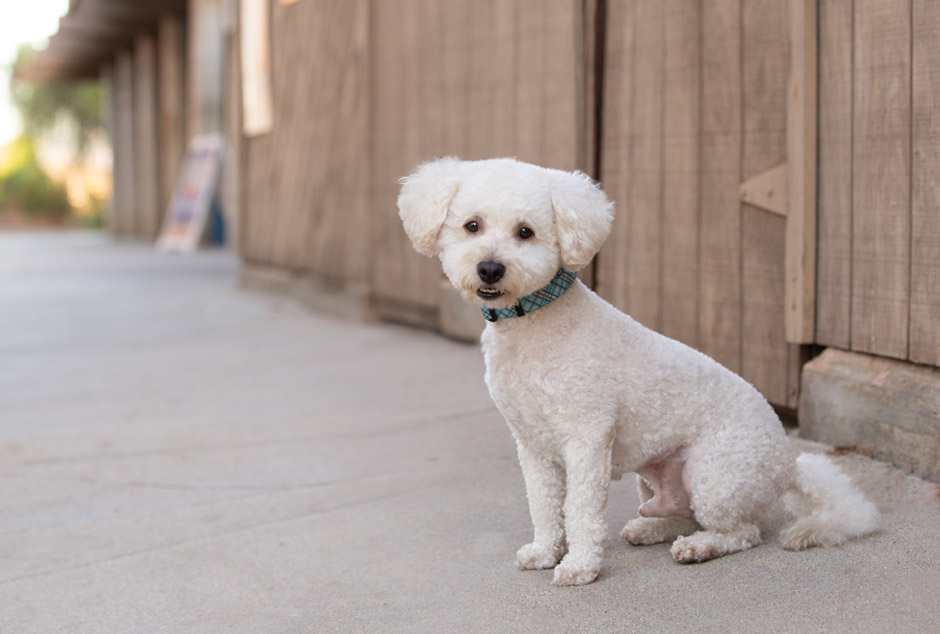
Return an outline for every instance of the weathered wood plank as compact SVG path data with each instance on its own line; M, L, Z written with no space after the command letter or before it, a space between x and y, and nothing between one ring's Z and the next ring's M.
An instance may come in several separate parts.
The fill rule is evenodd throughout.
M820 2L819 25L819 136L816 337L817 343L846 349L850 347L852 238L852 140L853 118L853 0L824 0Z
M852 324L851 343L854 350L901 358L907 358L908 341L910 247L910 205L911 45L910 0L883 2L875 0L855 0L854 145L852 292Z
M542 32L542 51L544 62L541 90L543 125L541 132L545 140L542 155L535 161L546 166L565 170L588 169L588 165L579 161L585 159L580 149L584 146L582 139L588 132L583 114L587 98L579 81L581 77L581 66L584 61L581 44L583 12L582 0L552 0L548 3L542 2L538 11L543 15ZM526 73L527 69L521 66L517 69L517 76Z
M107 134L112 146L112 157L116 156L117 146L115 123L116 99L114 61L108 60L101 64L99 79L102 93L101 116ZM118 190L123 184L118 181L117 175L118 171L116 159L112 169L112 188L109 199L104 200L104 226L113 233L116 233L116 201L118 197Z
M665 4L665 60L664 64L663 209L661 299L662 305L661 332L694 347L698 347L699 186L699 119L701 20L701 3L682 0L668 0Z
M940 178L940 50L940 4L931 0L913 0L913 70L912 75L913 105L912 122L913 156L911 232L910 360L940 366Z
M818 68L817 49L818 29L817 22L818 0L788 0L790 55L787 110L788 208L786 228L785 279L785 323L787 340L793 343L813 343L815 335L816 204L817 119L818 103L817 98Z
M661 245L663 181L664 86L665 28L662 3L640 1L635 4L633 43L633 72L630 78L633 93L629 141L631 153L631 184L626 203L630 225L627 262L628 305L632 316L645 325L658 331L661 327Z
M343 1L272 6L272 90L275 106L273 130L268 134L246 138L243 148L246 164L244 217L246 236L242 246L247 260L280 265L292 271L307 271L328 279L355 282L365 281L370 267L370 224L365 220L368 212L368 36L367 0ZM296 73L297 64L304 64L305 73Z
M180 16L168 15L160 19L157 36L159 79L159 114L160 154L161 214L165 214L166 206L171 198L186 147L185 126L185 50L183 25Z
M702 4L702 69L700 171L701 195L699 306L699 346L701 350L735 372L741 370L741 224L738 191L741 180L741 140L742 112L740 3L732 0L713 0Z
M156 45L154 37L150 35L141 35L136 39L134 49L134 134L135 170L134 235L149 241L156 237L162 215L160 174L159 165Z
M770 402L784 404L787 400L788 378L788 349L785 338L784 315L785 300L784 277L785 241L785 218L747 205L742 205L741 226L742 286L742 319L741 323L742 375L763 393ZM787 115L786 98L789 67L787 5L776 0L745 0L743 4L743 134L742 181L787 161Z
M800 433L811 439L871 451L875 458L893 463L900 468L940 483L940 427L937 423L937 413L940 409L940 370L889 359L832 349L828 349L805 366L803 374L803 389L800 401Z
M113 231L119 236L128 237L133 235L135 228L135 189L136 177L135 173L133 85L133 54L131 50L120 50L115 57L113 86L114 92L114 122L115 132L114 151L115 187Z
M464 121L470 131L466 138L467 146L462 156L467 159L482 159L501 156L512 156L514 149L514 103L516 87L514 80L515 67L514 62L514 3L503 0L480 0L474 3L469 22L463 26L470 29L470 70L465 94Z
M615 203L615 216L610 235L598 258L596 287L599 293L621 310L629 311L628 288L628 261L630 237L630 209L628 203L633 166L631 148L633 92L632 86L633 70L634 0L609 0L606 7L607 34L605 47L604 84L601 177L606 192Z
M242 137L244 128L242 114L242 84L241 61L239 53L240 42L237 11L233 8L228 32L226 37L225 90L225 109L223 115L223 121L227 143L219 186L220 196L225 218L225 243L240 252L243 238L242 226L243 222L242 175Z
M439 264L414 252L397 216L398 178L405 175L420 162L436 157L435 148L423 145L420 98L443 99L443 95L434 95L431 84L425 84L422 92L422 76L430 72L433 64L457 62L461 68L456 78L465 79L469 70L469 60L453 60L446 52L425 50L421 23L421 5L414 0L405 0L395 3L371 3L372 42L374 47L372 79L373 97L371 110L373 137L373 190L372 214L376 239L373 243L374 257L370 280L374 291L378 296L395 299L398 304L409 304L425 312L437 310L437 283L440 278ZM448 101L458 109L448 114L453 126L464 125L467 105L461 98L466 94L460 81L440 87L452 95ZM444 16L445 41L458 29ZM469 30L465 21L461 26L465 33ZM458 41L453 44L463 50Z
M319 58L333 67L330 74L306 88L303 99L312 106L310 116L318 121L312 147L317 149L312 167L315 176L309 195L316 201L309 225L304 257L304 268L325 277L348 282L361 282L367 278L369 269L368 253L371 240L371 226L368 220L368 168L363 169L368 153L368 78L367 3L361 0L325 6L326 16L320 18L323 31L318 39L328 50Z

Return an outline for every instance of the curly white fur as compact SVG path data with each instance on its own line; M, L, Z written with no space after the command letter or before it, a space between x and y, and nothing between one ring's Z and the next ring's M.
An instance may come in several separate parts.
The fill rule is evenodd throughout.
M641 517L626 524L621 535L633 544L673 541L672 556L682 563L700 562L760 544L760 523L775 501L787 494L788 507L799 516L782 538L786 548L836 544L875 530L879 513L826 457L803 456L796 460L776 413L753 386L705 355L646 328L605 302L579 281L554 302L526 316L488 324L482 338L487 384L515 439L527 489L535 538L516 553L520 569L554 568L555 585L590 584L600 571L607 530L606 511L609 482L628 472L636 472L642 500ZM398 206L406 230L419 252L440 257L445 274L470 302L489 307L507 306L546 284L561 266L576 271L588 263L609 233L614 207L587 175L551 170L509 159L464 162L449 158L425 164L404 180ZM499 281L481 281L480 262L498 262L506 268Z

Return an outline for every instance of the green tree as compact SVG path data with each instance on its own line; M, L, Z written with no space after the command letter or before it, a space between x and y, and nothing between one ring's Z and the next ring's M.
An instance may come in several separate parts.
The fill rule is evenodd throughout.
M41 215L60 218L69 214L70 207L65 187L60 183L52 180L41 167L37 158L34 143L31 137L23 135L6 147L4 160L0 165L0 209L11 209L20 210L32 215Z
M53 128L60 119L65 119L74 130L78 155L83 154L92 135L103 128L101 116L102 93L99 81L93 80L62 82L30 82L17 79L16 72L35 51L28 45L19 48L13 67L14 71L11 77L10 88L11 100L21 116L27 136L38 138Z

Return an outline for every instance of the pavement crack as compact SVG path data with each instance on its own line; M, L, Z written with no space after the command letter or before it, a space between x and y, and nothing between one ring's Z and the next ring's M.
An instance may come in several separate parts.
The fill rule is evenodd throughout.
M90 568L98 565L111 563L143 555L165 551L201 542L211 541L278 525L284 525L303 520L316 516L369 504L380 500L384 501L397 499L415 493L414 489L410 488L404 491L390 494L386 493L327 507L310 509L297 514L220 531L214 534L168 542L71 565L23 575L0 581L0 587L7 586L18 582L43 578Z

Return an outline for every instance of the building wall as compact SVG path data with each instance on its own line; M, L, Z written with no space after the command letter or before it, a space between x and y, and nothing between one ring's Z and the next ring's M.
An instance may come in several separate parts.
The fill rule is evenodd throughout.
M135 185L136 181L135 162L136 157L135 146L134 73L133 52L128 48L116 52L113 66L112 85L113 121L114 137L113 141L114 163L114 198L111 230L117 235L123 237L131 237L135 235L136 226L135 217Z
M372 229L368 220L369 190L369 106L368 2L364 0L327 0L286 5L271 2L271 55L274 126L270 133L243 139L243 237L240 251L247 262L306 272L341 281L364 284L369 275Z
M398 179L426 160L450 154L469 159L509 156L561 169L588 169L586 68L584 15L586 4L580 0L495 0L441 3L433 0L398 0L394 2L372 2L371 55L373 62L371 116L372 144L372 222L376 232L370 281L380 311L402 318L434 321L438 301L439 263L417 255L402 230L397 211Z
M924 0L820 0L819 255L817 321L817 340L820 344L940 366L940 182L940 48L936 34L940 28L940 4Z
M133 102L134 146L135 150L134 169L135 178L134 189L134 236L150 240L156 237L163 214L164 204L161 176L159 129L158 77L156 39L152 34L144 34L137 37L133 52L134 60L133 71L134 79Z
M604 188L619 205L613 231L598 258L597 291L645 325L699 349L754 383L773 403L795 405L799 386L800 347L786 343L784 324L785 217L740 202L739 187L745 181L787 161L788 3L771 0L664 1L608 0L601 173Z
M398 179L422 161L450 153L469 159L506 155L562 169L580 169L600 178L618 208L613 234L596 260L594 284L601 294L649 326L700 349L749 379L775 404L795 406L806 349L785 340L786 218L741 202L741 183L787 161L787 98L791 48L788 4L769 0L604 0L303 0L270 3L273 130L250 138L239 134L237 56L229 39L224 127L240 154L237 197L242 225L238 248L246 262L365 290L381 316L436 326L440 315L439 264L414 253L397 218ZM940 24L940 9L925 0L819 0L819 160L816 343L935 365L940 361L940 214L936 174L940 157L940 47L933 36ZM142 236L138 216L119 212L136 196L133 175L141 148L134 136L134 52L122 52L112 68L116 165L116 232ZM190 96L190 122L202 110ZM604 95L598 112L595 87Z

